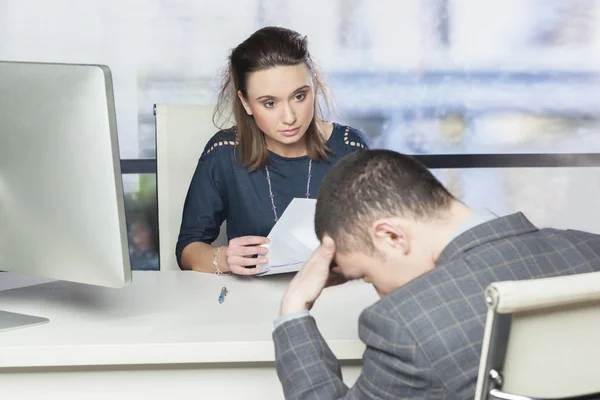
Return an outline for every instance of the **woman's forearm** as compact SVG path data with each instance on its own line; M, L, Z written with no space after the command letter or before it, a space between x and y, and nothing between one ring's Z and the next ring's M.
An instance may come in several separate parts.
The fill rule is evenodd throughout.
M214 253L217 247L200 242L194 242L186 246L183 251L181 257L181 265L183 270L194 270L199 272L212 273L217 272L214 263L213 265ZM229 272L226 255L227 247L222 247L219 252L216 261L221 272Z

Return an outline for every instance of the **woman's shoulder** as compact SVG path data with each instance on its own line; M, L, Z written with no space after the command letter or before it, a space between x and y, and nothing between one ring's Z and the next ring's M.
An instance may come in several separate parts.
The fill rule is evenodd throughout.
M207 143L201 156L201 158L211 158L234 154L235 148L239 143L236 137L235 127L224 129L218 132L212 136Z
M365 134L358 129L345 125L339 124L334 122L333 125L334 126L331 139L329 140L340 146L345 147L349 150L362 149L369 149L368 141Z

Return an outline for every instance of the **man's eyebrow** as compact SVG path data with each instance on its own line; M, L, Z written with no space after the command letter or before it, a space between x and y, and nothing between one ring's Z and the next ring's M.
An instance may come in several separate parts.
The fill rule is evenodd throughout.
M257 97L256 100L272 100L277 99L277 97L272 95L262 95L264 96ZM300 92L310 88L310 86L309 85L305 85L303 86L298 88L292 93L292 97L293 96Z

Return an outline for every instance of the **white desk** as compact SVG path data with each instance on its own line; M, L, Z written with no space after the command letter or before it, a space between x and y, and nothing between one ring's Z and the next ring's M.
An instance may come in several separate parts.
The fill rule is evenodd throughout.
M260 399L283 398L281 388L274 369L274 352L271 336L281 297L290 277L280 276L249 278L203 274L192 272L140 272L134 272L133 283L124 289L116 290L59 281L0 291L0 309L42 316L51 319L47 324L0 334L0 398L40 398L51 393L60 394L62 399L69 398L104 399L114 395L128 399L180 398L217 399ZM362 309L376 301L377 297L371 285L355 282L338 287L326 289L312 311L333 352L343 361L345 382L352 384L360 372L360 362L364 348L357 335L358 317ZM222 285L230 290L223 305L217 302Z

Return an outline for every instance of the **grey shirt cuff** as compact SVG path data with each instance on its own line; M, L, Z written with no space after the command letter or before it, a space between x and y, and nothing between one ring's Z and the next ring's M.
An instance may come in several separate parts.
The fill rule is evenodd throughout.
M299 310L301 311L297 311L286 314L279 317L274 321L274 329L275 329L284 323L292 320L308 316L310 315L308 310Z

